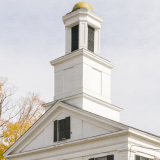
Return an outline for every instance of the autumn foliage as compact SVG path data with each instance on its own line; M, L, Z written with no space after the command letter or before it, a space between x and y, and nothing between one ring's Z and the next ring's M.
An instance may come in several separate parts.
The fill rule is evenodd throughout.
M32 93L28 93L25 97L20 98L14 107L10 110L7 110L7 115L9 114L12 116L4 116L5 117L0 119L0 160L5 160L3 157L3 153L19 138L39 119L42 115L44 113L44 109L42 106L43 103L44 105L44 101L40 100L40 98L39 94ZM1 108L3 112L3 110L6 110L6 108L3 108L3 104ZM13 112L11 113L9 113L9 111ZM3 114L2 113L2 118L3 116ZM9 108L8 105L7 108Z

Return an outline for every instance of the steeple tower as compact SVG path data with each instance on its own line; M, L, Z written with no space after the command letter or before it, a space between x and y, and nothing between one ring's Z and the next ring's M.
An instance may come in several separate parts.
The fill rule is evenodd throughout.
M103 18L98 15L94 12L93 7L89 4L85 2L79 2L72 8L74 9L63 17L63 21L65 26L65 44L65 55L50 62L53 67L54 65L55 85L55 93L54 100L62 101L76 107L81 108L88 111L114 120L119 121L121 108L119 108L111 104L110 91L110 82L111 70L114 66L111 62L101 57L100 56L100 32L103 21Z

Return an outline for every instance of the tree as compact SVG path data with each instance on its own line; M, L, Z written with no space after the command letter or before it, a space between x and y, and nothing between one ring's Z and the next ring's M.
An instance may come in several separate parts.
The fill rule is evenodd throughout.
M3 158L2 153L7 149L19 138L43 115L44 111L44 107L43 109L42 104L44 104L44 101L40 100L39 94L32 93L28 93L26 97L21 98L18 103L19 111L18 115L16 117L16 121L14 122L8 121L4 121L5 126L2 131L0 143L0 158Z
M35 122L44 112L44 108L42 106L45 102L41 100L39 94L33 93L29 93L31 92L27 93L26 97L22 97L19 101L18 105L19 107L18 122L21 122L23 120Z
M23 97L18 100L16 104L17 105L12 105L10 108L11 103L11 99L10 99L14 92L6 92L6 89L5 91L5 97L3 94L2 105L2 115L5 114L10 111L14 112L15 113L10 113L7 119L1 119L0 132L0 160L3 160L3 153L19 138L39 119L42 115L44 113L44 109L42 106L45 102L41 100L39 94L33 93L27 93L26 97ZM4 88L6 87L5 84L7 83L3 83ZM8 102L5 102L6 99L8 99ZM7 90L9 91L13 91L12 88L11 90ZM3 112L4 109L7 112Z
M10 120L16 116L16 114L13 115L12 112L13 114L13 110L15 110L16 106L16 104L13 104L12 98L11 98L12 96L15 92L17 90L15 86L14 85L10 85L8 82L8 79L3 77L0 77L0 127L4 126L3 125L2 120L2 115L6 114L7 116L8 114L8 118L6 119Z

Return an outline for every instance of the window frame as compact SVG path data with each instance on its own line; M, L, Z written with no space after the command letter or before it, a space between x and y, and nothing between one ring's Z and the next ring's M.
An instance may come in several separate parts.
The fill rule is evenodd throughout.
M79 49L79 24L75 25L72 27L71 28L71 52L72 52ZM77 28L77 32L75 32L76 30Z
M136 155L135 153L135 160L138 160L137 157L139 157L139 160L144 160L145 159L146 160L154 160L154 159L146 157L140 155ZM145 158L143 159L141 158Z
M59 142L70 139L71 137L71 131L70 133L71 127L71 118L72 117L68 116L67 117L55 120L54 122L53 133L54 133L53 140L55 142ZM61 120L65 120L65 130L66 134L65 132L65 137L61 139L60 138L59 123L59 121L63 121ZM67 126L68 124L69 122L69 126ZM56 128L55 126L56 124Z
M87 43L87 49L92 52L94 53L95 43L95 28L90 25L88 25L88 43L87 41L88 45ZM91 40L89 35L89 31L94 31L92 32L93 34L93 38L92 36L93 40ZM89 45L94 45L92 47ZM91 44L91 42L92 42L92 43ZM91 48L92 48L92 49L91 50Z
M96 160L98 158L102 158L107 157L107 160L108 160L108 158L109 156L113 156L113 160L114 160L114 154L109 154L109 155L103 156L99 156L88 159L91 160Z

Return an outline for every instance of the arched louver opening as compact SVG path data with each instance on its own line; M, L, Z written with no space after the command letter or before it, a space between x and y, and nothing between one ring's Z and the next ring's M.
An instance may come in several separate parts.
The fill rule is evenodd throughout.
M94 31L95 29L90 26L88 26L88 50L92 51L93 53L94 51Z
M77 50L79 47L78 48L79 40L79 25L75 25L77 26L72 27L71 36L71 51Z

